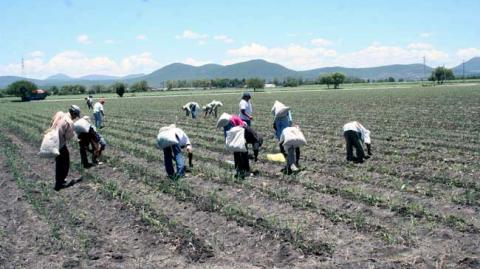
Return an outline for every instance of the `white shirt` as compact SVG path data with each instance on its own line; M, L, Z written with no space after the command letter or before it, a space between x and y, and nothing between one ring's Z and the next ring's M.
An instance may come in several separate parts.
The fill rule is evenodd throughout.
M175 128L175 133L178 139L179 143L180 146L182 147L191 145L190 141L188 137L183 130L179 128Z
M187 111L191 111L191 108L189 107L194 106L195 106L195 107L198 111L199 107L199 104L195 102L190 102L186 104L183 107L183 108L189 110Z
M253 111L251 102L249 101L247 102L246 100L242 99L239 104L239 110L240 110L239 114L241 119L244 120L248 120L250 119L241 112L244 109L246 114L251 116Z
M94 113L100 112L103 112L103 106L100 102L96 102L94 106L94 111L93 109Z
M353 121L348 123L343 126L343 130L344 132L349 131L353 131L357 132L361 134L361 140L365 142L363 143L370 144L371 142L370 135L370 131L368 130L362 125L358 122L357 121Z

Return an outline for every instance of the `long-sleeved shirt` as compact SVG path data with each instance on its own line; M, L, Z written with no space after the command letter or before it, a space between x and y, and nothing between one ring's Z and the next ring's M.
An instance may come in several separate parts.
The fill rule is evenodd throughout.
M185 132L181 129L179 128L175 128L175 133L177 138L179 142L179 146L182 147L183 147L191 145L190 141L188 137Z
M66 145L67 141L71 139L75 136L74 130L73 121L69 113L65 113L61 111L58 111L53 118L52 122L51 127L57 129L59 133L59 147L61 148Z
M364 143L369 144L371 143L370 135L370 131L368 130L362 125L358 122L357 121L353 121L348 123L343 126L343 130L344 132L349 131L354 131L360 134L360 138Z
M186 104L183 107L183 108L188 110L191 111L194 109L196 110L200 108L199 104L195 102L190 102Z

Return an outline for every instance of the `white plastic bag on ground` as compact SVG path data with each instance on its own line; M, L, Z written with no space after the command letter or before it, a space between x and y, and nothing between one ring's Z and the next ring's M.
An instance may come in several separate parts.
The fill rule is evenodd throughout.
M219 118L217 122L216 128L219 128L224 127L229 124L230 118L231 120L231 115L227 113L224 112Z
M90 129L91 125L92 124L88 121L88 117L85 117L78 120L74 123L74 129L77 135L81 134L82 133L88 133Z
M54 128L50 128L45 134L42 141L40 149L39 156L45 158L54 158L60 155L59 148L60 141L59 140L59 133L58 129Z
M225 147L227 151L232 152L247 152L246 145L245 134L245 130L243 127L237 126L238 127L234 127L228 131L227 132L226 142Z
M157 136L157 142L159 147L163 149L165 148L173 145L179 143L175 130L176 128L175 124L172 124L172 125L164 127L161 128Z
M290 110L290 108L286 106L282 103L276 100L271 110L273 115L276 117L274 118L280 118L286 116Z
M286 148L293 146L294 147L299 147L307 144L306 140L303 134L298 127L288 127L283 130L281 135L280 140Z

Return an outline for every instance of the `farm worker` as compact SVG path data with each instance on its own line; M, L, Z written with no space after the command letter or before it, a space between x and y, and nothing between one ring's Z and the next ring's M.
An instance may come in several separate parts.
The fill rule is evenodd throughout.
M184 160L182 152L182 148L186 148L190 168L193 167L192 161L193 157L193 151L192 146L188 137L182 129L175 127L174 129L175 135L178 141L176 144L163 148L164 156L164 161L165 169L169 177L174 180L183 177L185 174L185 167ZM173 159L175 159L176 167L177 172L175 172L173 165Z
M226 139L227 134L226 134L228 130L229 130L234 127L239 126L246 126L246 123L237 115L231 115L229 122L227 125L223 127L224 132L224 136Z
M186 104L181 108L186 112L186 116L189 116L191 112L192 119L195 119L197 115L198 111L200 107L198 103L194 102L190 102Z
M364 159L368 159L372 155L371 150L371 146L370 131L368 130L362 125L357 121L353 121L348 123L343 126L343 130L346 143L346 147L347 161L352 161L362 163ZM367 148L367 152L369 156L365 156L365 154L362 145L364 142ZM356 157L353 156L353 147L356 151Z
M54 128L58 130L59 140L59 154L55 160L55 183L54 190L58 191L63 188L69 187L76 182L72 181L67 184L66 180L65 180L68 174L70 165L70 159L69 152L67 146L67 142L75 136L74 128L73 124L73 120L77 119L80 115L80 109L77 105L72 105L69 109L69 113L65 113L61 111L57 112L53 118L51 125L51 128Z
M94 107L94 111L95 127L100 129L103 128L102 123L104 116L104 108L103 106L105 102L105 99L102 97L99 101L95 103Z
M218 108L224 105L221 102L214 100L208 104L204 107L205 114L204 117L205 117L208 115L206 114L211 115L213 111L215 118L219 117L218 116Z
M92 96L90 95L85 98L87 106L87 107L89 110L93 109L92 100Z
M292 127L292 113L288 108L288 112L283 115L278 115L278 111L275 110L279 108L274 106L272 109L272 113L274 116L273 128L275 131L275 136L278 142L280 140L281 136L284 129L288 127ZM287 158L287 173L293 163L295 165L294 170L299 167L300 153L300 147L293 147L292 151L296 153L295 154L294 162L288 163L288 157L293 158L293 154L288 154L283 145L283 143L279 143L280 152Z
M242 98L239 104L239 109L240 113L239 114L241 119L249 126L251 126L251 122L253 119L253 115L252 117L253 110L251 102L251 95L249 92L245 92L244 94L243 92Z
M82 118L74 123L74 127L79 143L81 161L84 168L89 168L95 165L102 164L98 160L103 150L105 149L106 143L102 136L97 132L95 127L90 124L88 115ZM89 150L92 154L92 163L88 163L87 152Z
M236 171L236 177L243 179L250 174L251 170L250 168L248 151L244 152L234 152L234 160ZM263 143L263 138L254 130L251 127L244 125L245 131L244 135L246 144L252 144L254 149L255 161L257 161L259 149Z

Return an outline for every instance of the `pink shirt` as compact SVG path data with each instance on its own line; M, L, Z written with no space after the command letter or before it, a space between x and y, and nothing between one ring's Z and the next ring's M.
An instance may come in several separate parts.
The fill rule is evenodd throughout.
M232 115L230 121L230 122L233 126L233 127L237 126L241 126L245 125L245 122L237 115Z

